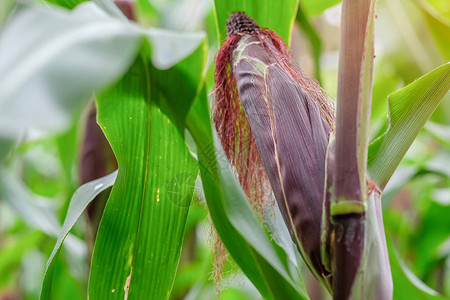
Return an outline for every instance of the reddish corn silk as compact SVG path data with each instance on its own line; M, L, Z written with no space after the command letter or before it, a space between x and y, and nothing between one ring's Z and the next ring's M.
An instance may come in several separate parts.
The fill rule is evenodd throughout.
M324 197L325 157L329 138L334 126L334 110L325 98L319 84L308 77L296 66L288 48L279 36L271 30L259 27L255 21L242 12L237 12L230 16L227 23L227 37L216 57L214 121L223 146L229 160L235 167L240 181L249 199L263 199L268 197L267 187L270 185L291 235L308 265L317 276L327 280L329 273L321 263L321 230L322 204Z

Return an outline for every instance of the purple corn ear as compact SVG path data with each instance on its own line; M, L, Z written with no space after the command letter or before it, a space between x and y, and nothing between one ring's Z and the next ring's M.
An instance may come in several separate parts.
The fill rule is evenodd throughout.
M118 165L112 150L100 127L97 123L97 112L95 103L91 103L88 109L88 113L85 125L82 145L80 153L79 170L80 183L83 184L107 175L117 169ZM91 252L100 220L110 192L105 191L97 196L95 201L93 201L88 205L87 210L90 231L89 248L89 252Z
M292 238L296 243L307 264L316 276L329 287L329 273L321 261L321 232L322 204L324 197L325 160L329 137L334 128L334 110L325 98L319 85L307 76L296 66L288 49L279 36L269 29L262 29L243 12L231 14L227 24L228 37L219 51L216 60L216 106L214 116L216 126L229 160L235 165L240 180L248 196L252 199L254 191L262 189L265 182L269 181ZM253 178L260 170L265 170L264 175Z

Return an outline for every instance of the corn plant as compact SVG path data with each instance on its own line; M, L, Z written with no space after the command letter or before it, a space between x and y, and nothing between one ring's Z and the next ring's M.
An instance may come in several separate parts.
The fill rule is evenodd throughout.
M189 33L144 26L138 20L151 20L155 10L152 1L68 0L47 0L44 4L11 1L3 7L8 11L0 37L0 159L3 165L0 171L0 198L22 215L27 225L56 239L47 263L39 293L41 299L80 298L74 294L62 296L55 291L62 268L60 255L64 246L75 264L80 253L86 253L89 264L89 283L82 286L90 299L171 299L193 198L203 193L212 224L233 260L264 299L310 299L302 278L304 264L333 299L403 299L396 290L405 291L403 298L441 299L438 293L415 282L398 259L383 224L382 196L387 184L419 132L444 98L450 87L450 63L443 64L390 95L386 123L379 132L370 132L373 80L375 0L342 0L337 98L334 106L318 82L306 75L289 50L294 20L298 20L309 36L316 54L315 63L318 75L320 41L298 0L268 1L214 1L215 35L221 45L212 64L208 58L208 43L204 32ZM15 143L35 128L54 134L67 130L80 115L83 107L87 107L79 164L82 185L71 195L62 225L51 211L37 204L33 194L12 171ZM89 249L70 231L86 209L88 213ZM70 189L73 172L69 162L65 166L66 186ZM57 142L60 147L77 137L68 135ZM43 235L34 235L33 244L42 241ZM317 3L319 11L333 4Z

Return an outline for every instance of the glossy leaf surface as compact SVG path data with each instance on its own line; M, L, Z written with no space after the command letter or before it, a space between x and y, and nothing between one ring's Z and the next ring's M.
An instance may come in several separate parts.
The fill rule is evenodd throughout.
M51 299L51 293L53 278L57 261L62 244L69 232L86 208L89 203L101 192L114 184L117 176L117 171L116 171L104 177L87 183L81 186L74 194L71 200L69 207L63 226L58 235L58 239L47 264L47 268L44 277L42 286L40 299Z
M89 299L109 299L115 297L130 299L163 299L169 297L178 262L187 214L192 197L195 179L198 171L195 162L189 154L175 125L156 104L163 104L165 96L153 79L152 66L144 56L137 60L125 77L116 85L98 97L98 120L109 141L118 161L119 169L118 177L110 195L99 229L93 255L89 287ZM189 98L179 97L178 102L189 101ZM168 76L168 80L175 83L175 78ZM202 55L200 50L196 55Z

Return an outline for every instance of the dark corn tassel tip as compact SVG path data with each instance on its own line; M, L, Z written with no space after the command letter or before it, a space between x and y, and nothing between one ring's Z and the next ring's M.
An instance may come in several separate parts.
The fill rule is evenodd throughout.
M260 28L258 24L245 13L243 12L236 12L232 14L231 14L227 21L227 36L230 36L234 34L255 34Z

